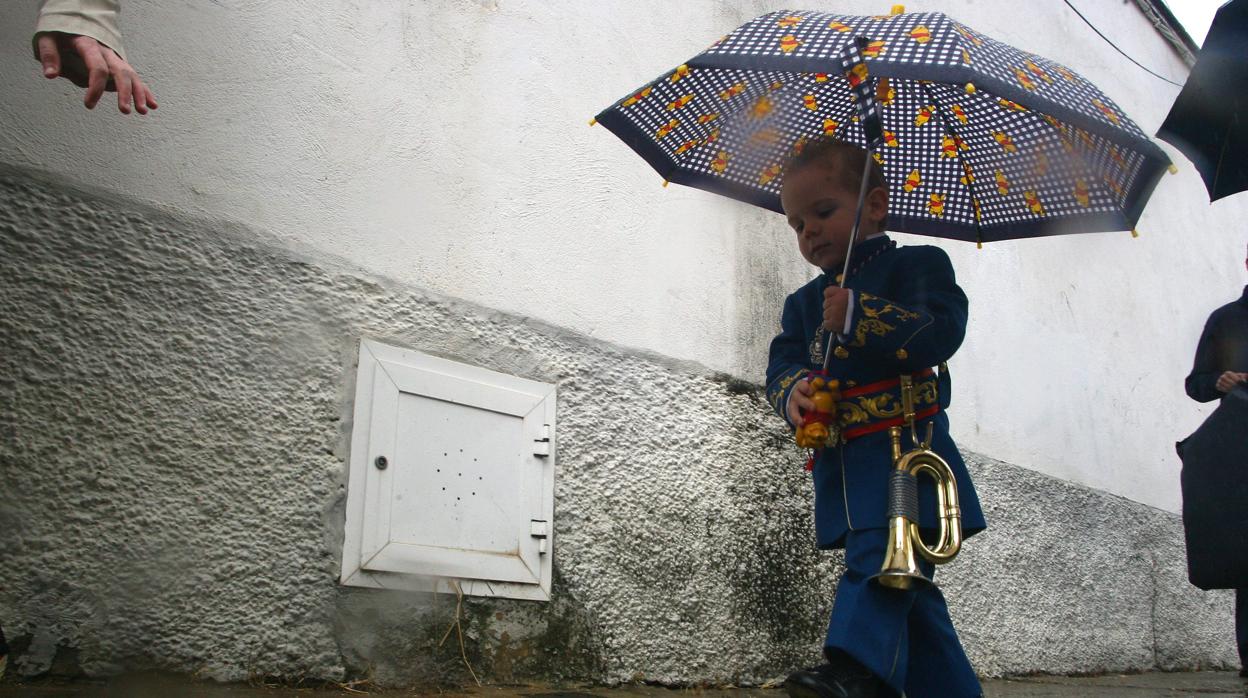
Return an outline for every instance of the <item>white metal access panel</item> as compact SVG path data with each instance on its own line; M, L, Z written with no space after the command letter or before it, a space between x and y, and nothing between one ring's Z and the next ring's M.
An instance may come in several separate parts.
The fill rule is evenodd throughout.
M551 579L554 468L555 386L365 340L360 345L349 474L341 583L348 585L453 592L457 586L466 594L549 600Z

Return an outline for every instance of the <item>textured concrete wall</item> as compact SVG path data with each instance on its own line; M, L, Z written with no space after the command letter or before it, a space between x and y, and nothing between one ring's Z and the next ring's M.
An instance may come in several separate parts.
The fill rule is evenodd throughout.
M224 679L261 675L321 679L367 676L392 684L466 681L455 637L437 646L456 608L453 597L337 587L355 348L366 336L559 386L554 602L467 601L462 616L468 658L488 681L532 678L752 683L815 660L839 568L839 556L813 551L809 483L798 452L752 385L692 364L638 352L382 279L232 224L176 217L102 195L80 193L45 175L0 169L0 567L0 621L16 647L15 672L105 673L152 667ZM1179 523L1173 514L972 454L969 459L992 525L940 576L970 655L985 675L1042 671L1084 672L1229 666L1233 661L1230 598L1187 586Z
M689 361L756 381L786 293L810 277L781 218L684 187L659 188L659 176L607 131L585 127L589 117L646 80L675 66L751 16L782 8L829 10L827 0L610 0L438 0L385 2L124 0L122 14L131 56L162 101L159 111L145 119L121 118L109 103L88 114L67 82L42 80L28 50L35 0L8 0L0 11L0 161L46 170L169 209L250 224L278 238L347 259L369 272L599 338ZM1177 512L1179 464L1171 445L1197 425L1208 410L1184 398L1181 385L1207 312L1238 295L1248 198L1232 197L1210 207L1196 172L1177 154L1181 174L1164 179L1133 240L1124 233L988 245L945 244L973 301L968 339L954 363L961 401L954 409L955 436L965 447ZM1103 41L1060 0L1026 2L908 2L910 11L942 11L1002 41L1062 61L1100 86L1150 133L1156 131L1178 89L1146 74ZM1125 52L1155 71L1181 83L1187 69L1133 3L1087 1L1078 7ZM892 4L883 0L842 0L835 11L878 15Z

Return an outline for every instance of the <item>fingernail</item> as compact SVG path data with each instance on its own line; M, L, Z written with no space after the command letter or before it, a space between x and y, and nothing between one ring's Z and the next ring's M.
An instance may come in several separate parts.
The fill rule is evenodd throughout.
M44 73L45 77L52 78L56 77L56 69L50 66L44 67Z

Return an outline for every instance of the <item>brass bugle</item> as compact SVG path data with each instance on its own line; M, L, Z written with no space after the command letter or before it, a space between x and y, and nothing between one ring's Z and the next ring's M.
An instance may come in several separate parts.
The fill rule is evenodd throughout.
M934 565L950 562L959 552L962 540L962 528L955 476L947 462L931 449L932 426L929 422L926 440L905 453L901 452L902 427L894 426L889 429L894 467L890 478L888 543L881 571L872 578L885 587L908 589L915 585L932 583L918 567L916 552ZM926 474L935 479L939 522L939 537L935 546L929 548L920 536L917 489L918 474Z

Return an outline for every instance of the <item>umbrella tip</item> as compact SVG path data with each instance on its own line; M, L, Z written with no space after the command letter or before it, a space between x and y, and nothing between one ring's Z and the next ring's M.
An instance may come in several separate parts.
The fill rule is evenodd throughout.
M978 250L982 250L983 249L983 245L982 240L977 239L976 244Z
M905 5L892 5L890 15L894 16L906 13L905 12Z
M1177 167L1174 163L1170 163L1168 167L1168 172L1173 175L1178 173L1179 171Z
M1131 231L1132 238L1137 238L1139 237L1139 233L1134 227Z
M591 128L597 124L597 119L595 118L591 118L588 123L588 124Z
M969 82L965 84L964 90L969 94L974 94L977 89L973 83Z
M670 184L669 180L665 179L664 179L662 183L662 187L666 188Z

